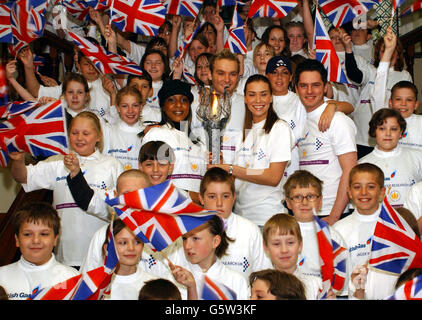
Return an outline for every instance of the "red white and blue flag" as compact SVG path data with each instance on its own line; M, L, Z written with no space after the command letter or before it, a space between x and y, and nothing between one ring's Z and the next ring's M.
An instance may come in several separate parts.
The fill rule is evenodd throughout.
M115 245L112 226L111 222L107 233L108 240L108 245L105 258L104 265L100 267L78 275L49 288L34 291L28 300L100 300L105 295L110 293L110 284L112 276L119 260Z
M421 241L403 217L401 217L389 203L385 197L382 204L380 214L375 229L372 244L369 262L370 266L376 269L387 272L399 275L408 269L415 268L422 268L422 243Z
M395 292L392 296L391 296L385 299L387 300L422 300L422 275L419 275L401 285Z
M157 35L159 27L165 22L166 9L162 3L158 0L113 0L110 9L111 16L110 21L123 32L132 32L148 36L153 36Z
M203 2L202 0L167 0L164 4L164 5L167 9L167 14L185 16L192 17L196 17L198 14Z
M161 251L176 240L179 237L193 229L205 223L213 217L216 212L204 210L202 207L194 203L179 190L168 180L163 183L146 188L127 193L113 199L106 199L106 203L114 209L124 223L145 243L150 246L153 251Z
M184 40L182 45L180 46L179 47L175 53L175 58L181 56L182 58L183 59L186 53L186 51L193 39L203 24L204 23L200 23L190 35Z
M65 111L59 99L55 101L39 107L31 109L7 120L0 122L0 162L2 166L6 166L8 161L8 154L15 151L26 152L36 156L48 157L52 155L68 153L68 146Z
M185 81L186 82L192 85L195 85L196 83L196 81L194 77L186 68L187 67L183 67L182 76Z
M106 74L127 74L142 75L142 71L141 67L134 62L123 56L108 51L101 46L96 44L92 43L85 38L72 32L68 31L69 35L73 41L87 58L91 59L90 60L101 73Z
M321 272L322 282L326 284L326 288L332 287L334 290L341 291L344 285L346 278L346 263L348 254L347 250L336 242L331 236L328 223L320 219L314 214L314 219L321 263Z
M333 24L337 28L353 19L358 16L364 14L376 4L380 1L377 0L319 0L319 5L328 18Z
M11 101L13 102L9 102L4 105L0 107L0 118L10 119L18 115L26 112L34 108L39 106L38 102L32 101Z
M327 71L328 75L328 81L332 82L345 83L349 83L344 72L341 67L340 61L337 55L334 47L331 41L320 13L317 7L316 11L314 31L314 47L316 50L316 60L320 61L324 66Z
M22 48L43 35L45 20L44 16L48 2L45 0L17 0L11 7L10 19L12 35L12 45L8 48L14 57Z
M401 12L401 16L405 16L417 11L421 9L422 7L422 0L418 0L411 5L405 9Z
M12 43L12 39L11 20L11 8L13 4L13 2L7 2L9 3L0 4L0 42Z
M62 3L66 8L68 14L81 21L89 19L89 10L91 7L98 11L102 11L108 8L111 4L111 0L63 0Z
M8 102L8 85L6 77L6 73L4 69L3 65L0 65L0 118L5 118L7 114L8 110L8 106L7 108Z
M262 17L282 18L288 15L290 11L298 5L298 0L253 0L250 7L248 15L249 18Z
M392 7L394 11L398 9L397 8L401 6L405 0L392 0Z
M208 276L204 275L202 281L199 285L200 285L200 300L237 300L237 295L233 290L221 283L211 280Z
M247 51L244 28L244 23L237 11L237 6L235 6L235 10L234 8L232 23L228 31L228 37L226 42L224 46L225 48L229 48L231 52L236 53L242 54L246 54Z

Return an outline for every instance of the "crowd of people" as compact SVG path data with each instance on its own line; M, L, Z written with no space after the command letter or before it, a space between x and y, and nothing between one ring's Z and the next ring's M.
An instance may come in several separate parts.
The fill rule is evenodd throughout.
M156 36L142 42L110 25L108 14L91 9L89 26L80 27L67 23L84 37L136 62L144 70L142 75L102 75L88 57L75 49L73 69L60 79L53 79L36 72L32 47L27 45L5 66L9 88L20 100L35 101L43 104L60 99L65 107L69 153L30 162L24 152L10 152L10 170L13 177L28 192L41 189L53 190L53 203L27 203L16 213L14 224L16 244L22 254L19 260L0 268L0 285L5 299L26 299L40 289L50 287L76 275L102 266L108 243L107 233L111 222L119 261L111 282L110 291L104 298L114 300L180 299L200 300L203 275L232 289L238 300L319 299L323 290L320 250L316 232L315 216L328 224L331 238L346 249L344 284L328 290L327 299L385 299L406 281L418 275L420 270L416 268L397 275L381 273L369 265L371 242L384 196L419 236L422 229L422 138L418 133L422 119L416 112L419 92L405 66L403 48L391 26L380 39L373 39L370 28L378 28L374 21L357 30L352 23L329 29L329 36L348 80L348 84L330 82L327 71L312 49L313 23L310 0L303 0L287 18L246 19L248 4L237 9L247 22L244 28L247 51L245 55L233 53L225 47L228 30L215 4L204 2L199 18L168 16ZM218 212L211 220L183 235L160 253L152 251L118 217L112 221L106 198L161 184L168 180L195 203ZM212 94L231 108L229 116L221 133L221 150L218 163L212 163L206 126L198 116L204 96ZM175 58L176 51L200 24L184 56ZM193 75L196 84L191 84L183 75L188 72ZM23 82L16 81L18 70L22 71ZM65 42L67 34L54 30Z

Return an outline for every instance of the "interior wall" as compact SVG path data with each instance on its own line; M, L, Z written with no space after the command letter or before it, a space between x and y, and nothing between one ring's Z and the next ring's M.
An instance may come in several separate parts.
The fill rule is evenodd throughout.
M20 188L20 184L16 183L12 177L8 168L0 168L0 213L6 213L9 208L13 202Z

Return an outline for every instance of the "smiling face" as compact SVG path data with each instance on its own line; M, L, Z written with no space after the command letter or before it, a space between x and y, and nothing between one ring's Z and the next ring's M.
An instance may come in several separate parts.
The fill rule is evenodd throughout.
M288 92L290 82L292 78L291 74L287 68L283 66L282 66L275 68L274 72L265 74L270 81L272 89L274 95L278 96L282 96L287 94Z
M96 145L101 139L100 131L98 132L90 118L79 117L72 120L71 126L69 129L69 143L72 149L77 153L82 156L88 156L94 153Z
M26 260L36 265L42 265L49 261L52 255L52 251L57 242L58 236L54 235L54 230L41 222L36 223L34 222L24 222L20 227L18 235L15 235L16 246L18 247Z
M287 34L290 41L290 48L291 52L297 52L301 50L302 49L306 39L305 38L304 32L302 28L297 26L288 27Z
M119 232L114 237L116 249L119 257L119 265L117 273L120 274L131 274L135 272L143 251L144 243L137 237L134 234L127 226Z
M208 59L204 56L202 56L197 59L196 64L196 75L200 81L201 80L204 84L209 84L211 77L211 73Z
M374 174L369 172L362 171L356 172L353 176L347 191L350 199L354 204L360 214L369 215L374 213L378 208L379 204L384 197L385 193L385 187L381 187L378 182Z
M145 160L139 165L139 169L144 172L148 176L150 181L152 185L156 185L161 183L165 181L169 175L173 172L174 165L167 161L163 160L159 161L160 160Z
M203 269L209 269L213 264L216 261L215 250L219 245L221 241L221 237L217 235L213 235L210 231L208 227L198 227L183 235L183 246L186 258L189 262L193 264L197 264Z
M91 61L86 57L82 57L80 60L79 67L80 71L83 76L88 82L92 82L98 79L99 77L99 73Z
M334 47L336 52L341 52L345 51L345 48L343 43L341 39L341 34L340 29L336 28L334 28L329 31L329 36L332 43Z
M236 86L239 79L239 64L235 61L222 58L224 59L219 59L214 62L212 74L212 85L215 90L218 94L223 94L226 87L229 93L233 92Z
M117 110L119 114L122 121L129 125L133 125L137 123L140 117L140 115L142 107L141 101L136 97L132 95L128 94L127 94L122 97L120 102L118 106L117 105Z
M193 62L195 62L197 58L200 54L208 51L208 48L202 44L199 40L195 39L194 39L189 46L188 51L188 53Z
M265 74L266 67L268 62L274 55L273 56L272 51L268 46L264 44L259 48L254 57L254 61L253 61L255 66L258 70L258 73L263 74Z
M397 120L397 118L393 117L389 117L385 119L382 125L380 125L377 127L375 132L378 149L382 151L389 152L393 150L397 145L403 133Z
M160 54L156 53L152 53L147 56L144 61L144 68L150 75L153 81L157 81L161 80L165 70L165 66Z
M297 187L291 190L289 197L286 197L286 202L289 209L293 211L295 219L300 222L309 222L313 221L314 217L313 212L313 208L317 213L322 206L322 198L317 189L310 185L307 187ZM314 201L310 201L305 197L311 195L316 196ZM294 200L299 196L303 196L303 200L299 202Z
M64 98L67 104L70 109L76 112L79 112L83 110L88 102L89 102L89 92L85 92L85 89L83 84L79 82L75 81L69 81L69 82L66 87L66 89L64 93Z
M179 94L168 97L165 101L164 106L164 111L168 118L172 121L176 122L180 122L187 119L189 112L190 108L190 104L189 100L186 96Z
M418 102L416 98L415 94L412 89L408 88L399 88L395 89L389 101L389 107L399 112L405 119L411 116L418 107Z
M248 109L252 114L252 119L255 124L266 119L268 112L270 106L272 101L272 95L269 86L266 82L260 81L255 81L247 84L245 91L244 100L246 105Z
M299 241L298 237L292 234L282 234L277 230L273 230L268 236L267 243L264 243L264 251L268 254L275 269L280 271L284 271L290 273L295 272L298 256L302 249L302 242Z
M324 95L327 89L327 84L324 83L320 74L318 71L304 71L300 73L296 90L303 105L304 105L307 112L310 112L314 110L324 103Z
M274 48L275 54L276 55L280 55L281 53L284 49L286 44L285 40L285 36L284 31L278 28L275 28L269 32L268 44Z

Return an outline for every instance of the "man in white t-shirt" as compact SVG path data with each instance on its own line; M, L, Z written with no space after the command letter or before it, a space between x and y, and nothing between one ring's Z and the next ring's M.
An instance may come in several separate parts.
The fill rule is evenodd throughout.
M342 113L336 112L329 129L324 132L319 131L318 124L321 114L325 109L327 104L324 100L324 95L327 89L327 71L319 61L308 59L306 61L298 65L296 69L295 80L296 91L307 113L307 118L304 135L298 143L299 149L300 169L308 170L324 182L323 203L319 216L325 216L325 220L331 225L340 219L348 204L347 190L349 171L357 164L356 141L355 143L356 128L352 120Z

